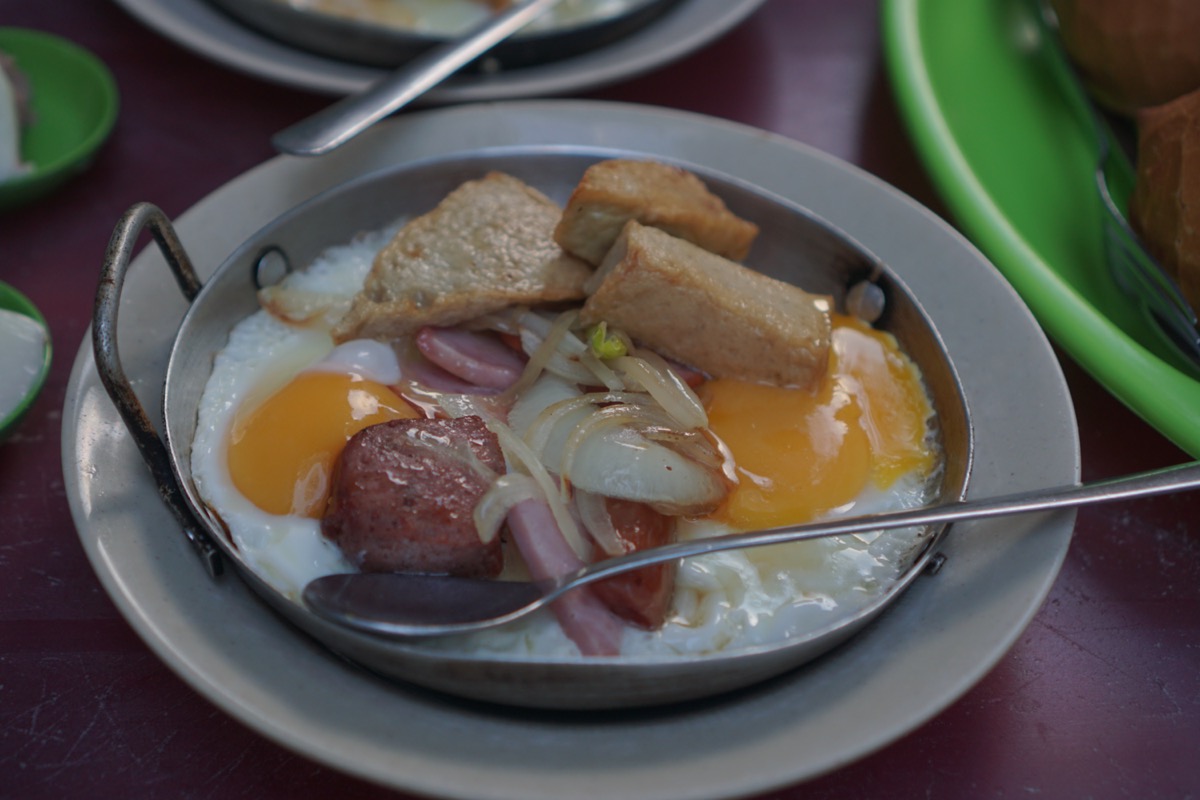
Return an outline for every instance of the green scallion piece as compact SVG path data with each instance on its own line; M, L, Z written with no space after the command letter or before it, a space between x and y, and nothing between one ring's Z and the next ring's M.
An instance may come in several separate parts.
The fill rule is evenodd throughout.
M607 331L607 324L602 321L592 327L588 332L588 339L590 347L594 355L603 360L609 360L626 355L627 349L624 343L619 337L609 335Z

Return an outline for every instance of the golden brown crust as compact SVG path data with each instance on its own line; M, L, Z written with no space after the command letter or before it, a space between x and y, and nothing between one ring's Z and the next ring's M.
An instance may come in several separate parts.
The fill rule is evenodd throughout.
M551 237L562 210L552 200L512 176L493 172L478 180L468 181L447 195L431 212L410 221L377 256L364 285L349 310L334 329L335 341L362 338L396 339L427 325L451 325L510 306L582 299L584 283L592 271L588 265L564 252Z
M1200 89L1164 105L1144 110L1138 115L1139 135L1139 152L1136 184L1130 207L1131 223L1154 256L1177 281L1190 305L1200 312Z
M590 294L579 319L589 325L603 320L655 351L712 375L784 386L809 387L826 369L831 340L830 301L727 260L653 227L630 221L589 285Z
M644 225L654 226L721 256L737 261L745 258L758 232L757 226L732 214L721 199L710 192L698 177L676 166L653 162L622 159L614 159L597 163L588 169L571 195L555 233L555 240L568 251L592 264L600 263L628 220L635 219Z
M1141 107L1162 104L1200 87L1200 3L1195 0L1053 0L1064 45L1098 99L1114 110L1129 114Z

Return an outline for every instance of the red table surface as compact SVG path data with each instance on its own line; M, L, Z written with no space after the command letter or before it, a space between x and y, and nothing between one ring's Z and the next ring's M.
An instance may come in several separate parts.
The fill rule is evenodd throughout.
M328 104L325 96L282 88L233 72L182 49L139 24L115 4L96 0L0 1L0 25L42 29L71 39L106 61L119 83L122 110L114 134L90 170L43 202L0 216L0 277L28 295L49 320L57 352L47 386L21 428L0 452L0 797L403 797L297 756L227 717L168 670L135 635L102 590L78 542L64 490L59 449L64 394L75 350L87 330L99 264L115 221L135 201L149 200L176 216L230 179L271 157L270 134ZM1193 494L1083 509L1064 568L1046 603L1010 653L967 695L910 735L849 766L796 786L776 788L762 798L883 797L1185 797L1200 791L1200 494ZM740 27L693 56L645 76L585 96L679 108L743 122L813 145L877 174L938 212L943 211L904 132L881 62L878 9L874 0L771 0ZM1078 414L1085 480L1179 463L1187 457L1116 401L1065 357L1063 365Z

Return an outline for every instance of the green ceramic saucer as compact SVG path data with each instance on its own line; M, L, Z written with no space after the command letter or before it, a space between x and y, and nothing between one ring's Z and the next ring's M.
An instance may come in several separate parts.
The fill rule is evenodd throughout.
M31 101L35 117L33 125L23 134L21 145L22 158L34 166L31 172L0 183L0 212L41 198L90 165L95 152L110 134L117 116L118 94L115 83L108 69L94 56L62 38L41 32L22 28L0 27L0 50L12 56L31 84Z

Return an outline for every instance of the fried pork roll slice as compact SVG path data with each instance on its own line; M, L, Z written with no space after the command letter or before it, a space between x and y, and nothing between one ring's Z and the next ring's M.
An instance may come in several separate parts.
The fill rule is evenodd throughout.
M660 230L630 221L587 287L591 293L582 310L580 320L589 325L604 321L651 349L718 378L731 378L783 386L808 387L826 371L831 340L830 299L763 275Z
M656 162L616 159L597 163L587 169L570 198L554 234L557 242L569 252L595 265L600 264L628 221L632 219L692 242L709 251L736 261L744 259L758 233L757 226L732 214L720 198L713 194L697 176L676 166Z
M480 179L466 182L450 193L430 212L408 222L376 258L363 287L332 333L338 342L354 338L397 339L426 326L449 326L513 305L582 299L582 286L592 271L590 266L563 251L553 238L553 230L562 213L557 204L535 189L509 175L493 171Z

